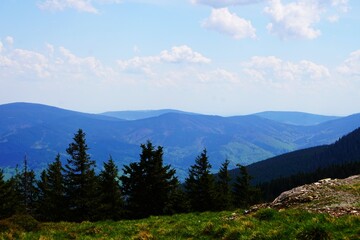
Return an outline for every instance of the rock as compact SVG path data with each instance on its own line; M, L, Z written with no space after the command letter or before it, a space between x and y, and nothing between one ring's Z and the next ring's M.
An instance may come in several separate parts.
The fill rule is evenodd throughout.
M360 192L356 186L360 183L360 175L356 175L345 179L334 179L326 178L312 184L303 185L282 193L271 203L261 204L256 205L250 208L249 212L253 212L262 208L266 208L268 207L277 209L294 208L304 209L313 212L327 213L337 217L347 214L360 215L360 208L359 204L360 200Z

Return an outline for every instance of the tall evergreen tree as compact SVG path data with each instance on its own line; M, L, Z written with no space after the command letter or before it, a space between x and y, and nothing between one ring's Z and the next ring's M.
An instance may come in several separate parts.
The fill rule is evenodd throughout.
M115 164L111 156L108 162L104 162L104 168L101 172L99 178L99 185L100 197L97 218L106 220L107 219L117 220L121 218L123 214L123 209L124 205L123 202L119 183L118 168Z
M49 164L48 168L41 173L40 179L37 183L39 191L39 203L38 210L41 219L49 221L58 221L65 220L67 207L65 203L65 196L64 177L62 173L63 167L60 158L60 154L57 154L54 163Z
M76 221L92 220L94 218L97 204L97 178L94 171L95 161L91 160L90 156L87 152L89 149L86 143L85 133L80 128L75 135L72 142L66 150L70 157L67 160L64 170L65 186L66 198L70 212L69 220Z
M207 152L205 148L202 153L195 159L195 164L191 166L189 170L189 174L185 181L185 187L191 207L193 211L203 211L214 210L216 209L215 190L215 184L213 175L210 173L211 165L208 160Z
M17 211L21 213L32 214L30 215L35 215L36 205L38 194L38 192L36 186L36 178L35 173L34 171L29 169L27 160L27 156L25 156L24 159L24 165L23 169L19 174L19 171L13 179L13 180L15 184L15 190L17 193L19 201L18 204Z
M233 192L234 206L243 208L255 203L260 197L260 190L250 185L251 176L249 175L245 166L238 164L239 170L239 174L236 178L236 180L233 186Z
M217 200L217 208L220 210L226 210L231 208L232 204L232 194L230 182L231 182L231 178L228 170L229 160L226 159L224 163L222 165L218 173L217 178L216 186Z
M0 219L4 218L9 217L15 213L17 202L16 193L15 195L13 180L9 179L11 180L5 181L4 179L3 170L0 170Z
M156 149L149 140L147 143L141 145L142 151L139 162L130 163L130 165L125 165L123 169L124 175L120 178L122 182L122 190L126 200L127 207L131 213L132 217L138 218L142 217L146 217L150 215L159 215L164 214L169 202L171 194L176 190L178 182L175 176L175 170L169 165L163 165L163 149L160 145Z

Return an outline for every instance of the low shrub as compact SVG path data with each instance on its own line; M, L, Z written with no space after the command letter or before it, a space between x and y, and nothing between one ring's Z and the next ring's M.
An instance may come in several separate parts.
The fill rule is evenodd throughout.
M330 235L326 229L322 226L317 224L313 224L311 225L306 225L303 229L302 227L301 231L297 234L296 239L301 240L331 240Z

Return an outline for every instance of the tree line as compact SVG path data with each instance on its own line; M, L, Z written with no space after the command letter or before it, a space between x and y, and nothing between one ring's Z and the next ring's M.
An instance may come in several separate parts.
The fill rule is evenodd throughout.
M153 145L150 141L140 145L141 152L139 161L124 165L122 169L122 175L119 175L119 170L111 156L104 164L100 173L95 172L96 163L88 153L89 148L86 143L86 135L80 128L66 150L68 157L65 164L62 163L60 155L56 156L54 161L37 177L34 171L28 168L26 157L24 161L24 165L21 171L17 170L15 175L8 180L4 179L3 171L0 171L0 218L5 218L15 214L29 214L41 221L75 221L73 222L143 218L152 215L161 215L188 212L217 211L235 208L244 208L258 201L260 194L258 189L250 185L251 178L248 174L245 166L239 165L239 173L233 180L228 173L229 160L225 160L216 176L211 173L211 166L205 149L196 157L194 165L190 166L187 176L183 184L179 182L174 168L163 163L163 147Z

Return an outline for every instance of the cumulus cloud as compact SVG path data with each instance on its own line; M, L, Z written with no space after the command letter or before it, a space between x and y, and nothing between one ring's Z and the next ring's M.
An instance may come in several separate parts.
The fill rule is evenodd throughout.
M165 62L178 63L184 62L189 63L209 63L211 60L203 56L199 53L194 51L189 47L185 45L181 45L183 46L174 46L170 51L166 50L162 51L160 54L160 60Z
M322 17L327 13L331 14L326 18L331 22L337 22L339 18L338 12L346 12L348 9L348 0L299 0L285 4L283 4L281 0L269 0L268 5L264 8L264 12L270 17L271 21L267 26L268 31L273 34L277 35L284 39L292 38L315 39L321 35L321 31L316 28L316 24L321 21Z
M93 5L97 3L100 4L120 3L120 0L45 0L38 4L39 8L44 10L61 11L65 9L70 8L74 9L80 12L97 13L100 11Z
M296 80L315 79L320 79L330 77L330 72L325 66L316 64L310 61L303 60L297 63L292 62L283 60L274 56L254 56L248 61L242 63L243 69L244 72L251 77L256 80L266 81L270 81L274 82L288 80L292 81Z
M264 9L265 13L269 15L272 21L267 26L268 31L274 34L278 35L282 38L296 38L298 37L308 39L312 39L316 38L321 34L320 30L314 28L314 24L320 21L320 16L323 10L319 6L316 1L312 1L302 0L286 4L282 4L280 0L270 0L269 5Z
M180 46L175 46L170 49L172 50L165 50L161 51L159 55L151 56L139 57L135 57L131 59L125 60L118 60L117 62L120 68L124 71L132 72L136 73L140 72L145 73L150 75L153 74L151 67L153 64L162 63L175 63L198 64L206 64L211 62L211 60L205 57L201 54L192 50L191 48L185 45Z
M192 0L190 1L194 4L199 4L211 6L216 8L229 6L244 5L248 4L252 4L264 1L265 0Z
M235 14L231 13L227 8L221 8L219 9L213 9L209 18L205 19L202 24L203 27L209 29L228 35L236 39L251 38L256 38L256 30L252 25L250 21L244 19L239 17Z
M105 79L111 77L114 72L111 68L103 65L100 60L99 60L94 57L81 57L77 56L69 50L63 47L56 48L50 44L45 45L46 52L42 53L25 49L15 48L6 48L6 46L2 45L2 51L0 51L0 65L1 69L0 74L2 76L7 76L18 77L24 79L38 79L59 78L65 78L86 79L90 78Z
M64 71L68 71L72 74L74 74L80 78L87 75L86 72L90 72L91 73L95 76L102 79L109 77L113 73L112 69L103 65L102 62L94 57L79 57L74 54L69 50L63 47L60 47L59 50L62 56L58 62L58 66L59 65L65 66Z
M347 75L360 76L360 50L355 50L357 51L352 52L349 57L345 60L343 64L338 67L337 70L339 73Z

